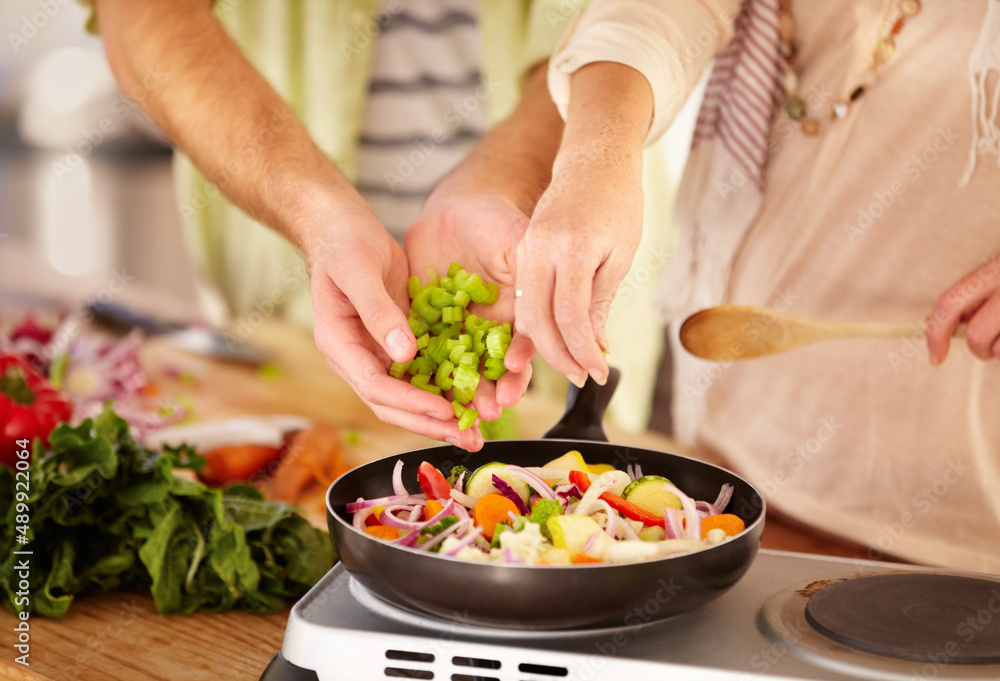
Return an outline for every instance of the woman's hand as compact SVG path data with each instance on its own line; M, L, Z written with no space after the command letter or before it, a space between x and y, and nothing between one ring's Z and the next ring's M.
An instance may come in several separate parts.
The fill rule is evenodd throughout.
M427 282L426 266L430 266L443 274L452 262L458 262L470 272L478 274L485 280L496 282L500 290L498 302L488 307L474 304L468 309L475 314L497 321L513 321L514 303L514 277L512 269L514 251L528 226L528 218L508 199L497 194L466 192L451 192L442 186L432 194L420 216L406 231L405 243L410 272ZM523 396L531 376L530 363L523 363L514 369L507 363L508 371L495 383L485 380L480 382L473 403L483 420L492 421L500 416L501 407L515 405ZM478 429L471 428L458 434L463 447L471 451L481 449L483 442Z
M388 233L360 197L356 195L326 213L336 218L329 225L309 230L300 240L309 263L314 314L314 335L317 346L334 372L344 379L382 421L434 439L448 441L459 447L466 438L459 433L453 410L448 401L388 375L387 369L391 361L406 362L416 356L416 341L403 311L409 308L406 290L408 267L402 248Z
M943 293L937 300L929 318L926 333L931 364L936 365L942 363L948 354L951 338L960 322L966 322L965 338L972 353L981 360L1000 359L1000 253L981 266L972 271Z
M552 182L539 201L526 234L517 249L516 288L522 292L515 309L516 328L521 334L510 343L507 367L519 367L536 349L550 364L580 387L589 375L602 385L610 372L604 355L608 348L605 324L616 290L629 269L641 237L643 208L642 175L642 147L652 116L652 92L646 79L636 70L620 64L603 62L587 65L574 74L565 133L554 165Z

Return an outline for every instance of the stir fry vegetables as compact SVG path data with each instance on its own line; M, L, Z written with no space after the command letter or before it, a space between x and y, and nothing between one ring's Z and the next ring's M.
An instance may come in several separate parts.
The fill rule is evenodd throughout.
M459 263L452 263L445 278L439 277L435 268L428 267L429 282L423 285L416 274L409 279L408 292L411 302L409 324L416 338L419 350L416 358L406 363L392 363L389 374L402 380L409 374L410 384L438 395L451 390L453 407L461 430L470 428L479 416L477 411L470 406L481 379L497 380L506 372L504 358L512 337L511 324L483 319L470 313L467 308L473 302L492 306L499 298L499 288L495 282L484 282L478 275L468 273Z
M346 506L356 529L398 545L474 561L544 565L635 562L700 549L726 540L746 529L742 518L724 512L734 490L726 483L713 503L693 500L663 476L644 476L637 465L623 472L602 464L588 465L575 450L537 469L496 462L488 463L471 472L459 465L447 477L426 461L419 466L418 481L424 494L410 495L402 482L403 461L397 461L393 474L393 495L376 499L360 499Z

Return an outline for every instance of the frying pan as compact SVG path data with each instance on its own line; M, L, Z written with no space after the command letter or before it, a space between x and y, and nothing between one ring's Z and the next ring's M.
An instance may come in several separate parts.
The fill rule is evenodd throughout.
M724 593L746 573L758 550L764 522L764 502L758 491L731 471L687 457L653 450L609 444L599 423L618 377L615 372L604 389L590 381L580 390L571 387L566 414L541 440L502 440L486 442L482 450L474 454L452 446L431 447L373 461L345 473L332 484L327 493L328 529L343 564L362 585L381 599L410 611L477 626L545 630L563 630L621 626L661 619L697 609ZM622 470L629 464L640 465L644 474L661 474L694 499L714 500L725 482L735 487L726 512L737 514L747 523L744 533L700 551L629 564L589 564L558 566L478 563L386 543L353 528L346 504L358 500L393 495L391 476L397 460L403 460L403 482L411 493L420 493L416 480L417 466L425 460L446 473L458 464L472 470L491 461L538 467L576 448L588 463L609 463Z

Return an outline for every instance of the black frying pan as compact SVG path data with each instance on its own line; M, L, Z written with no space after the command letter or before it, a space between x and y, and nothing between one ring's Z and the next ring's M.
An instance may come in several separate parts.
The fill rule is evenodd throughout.
M615 381L604 389L589 381L581 391L571 388L567 413L542 440L489 441L477 454L444 445L388 457L354 468L333 483L327 493L328 528L343 564L361 584L382 599L410 610L481 626L553 630L626 625L669 617L699 608L725 592L746 573L758 550L764 522L764 502L757 490L737 475L713 465L682 456L651 450L608 444L600 422ZM391 545L354 529L344 506L358 499L393 495L391 476L397 460L404 461L403 480L410 492L419 493L415 471L424 460L446 473L457 464L472 469L492 461L537 467L575 448L588 463L607 463L623 470L629 464L639 464L644 474L662 474L693 498L714 501L724 482L736 488L726 511L739 515L746 523L746 530L733 539L694 553L629 564L550 566L483 564Z

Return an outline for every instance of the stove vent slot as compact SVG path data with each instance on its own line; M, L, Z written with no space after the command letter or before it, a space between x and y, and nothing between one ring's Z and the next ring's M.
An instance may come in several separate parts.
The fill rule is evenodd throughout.
M452 657L452 663L457 666L470 667L488 669L499 669L501 665L500 661L479 658L457 657Z
M500 681L498 678L494 677L474 676L465 674L453 674L451 677L451 681Z
M387 667L384 671L386 677L417 679L429 680L434 678L433 672L424 670L408 669L403 668Z
M434 662L435 658L434 654L422 653L418 653L409 651L391 650L387 650L385 655L387 659L394 660L399 660L430 663Z
M552 666L527 663L523 663L518 666L519 671L527 673L557 677L563 677L568 676L568 670L564 667L556 667Z

